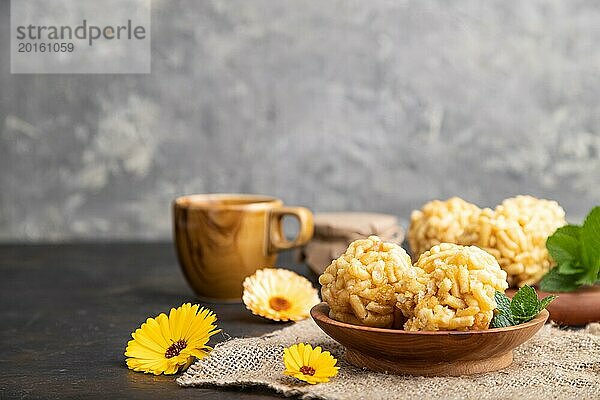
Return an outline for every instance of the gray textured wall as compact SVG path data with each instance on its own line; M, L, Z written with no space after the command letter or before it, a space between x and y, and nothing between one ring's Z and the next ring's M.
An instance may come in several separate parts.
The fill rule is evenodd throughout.
M306 205L316 210L378 210L407 218L411 209L432 198L444 198L457 194L480 205L492 206L505 197L524 192L557 200L566 208L571 220L579 220L592 205L600 203L600 4L596 1L303 1L153 1L152 75L10 75L8 56L8 0L0 0L0 240L48 240L104 238L168 238L170 234L169 202L177 194L195 192L258 192L282 196L288 203Z

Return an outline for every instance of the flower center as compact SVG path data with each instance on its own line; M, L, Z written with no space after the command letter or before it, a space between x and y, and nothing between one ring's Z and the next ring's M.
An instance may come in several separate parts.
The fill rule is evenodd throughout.
M185 340L184 341L183 339L176 342L173 342L170 347L166 349L165 356L167 358L171 358L179 355L182 350L186 348L187 344Z
M315 369L309 366L303 366L300 368L300 372L305 375L313 376L315 373Z
M291 303L286 299L281 297L275 296L270 298L269 303L270 307L274 310L277 311L283 311L287 310L291 308Z

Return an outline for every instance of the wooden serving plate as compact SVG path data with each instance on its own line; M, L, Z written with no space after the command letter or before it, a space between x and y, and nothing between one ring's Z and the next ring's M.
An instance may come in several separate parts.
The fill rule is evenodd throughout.
M600 322L600 286L593 286L579 289L575 292L551 293L536 290L540 299L549 295L554 295L559 296L547 308L550 314L550 319L560 325L579 326L585 325L592 322ZM508 289L505 294L511 298L516 293L516 289Z
M346 348L345 358L352 365L374 371L402 375L439 376L453 376L468 375L498 370L509 366L513 359L513 349L530 339L544 324L549 314L545 309L533 320L520 325L504 328L462 332L458 331L416 332L368 327L344 323L328 318L329 308L325 302L312 307L311 316L323 331Z

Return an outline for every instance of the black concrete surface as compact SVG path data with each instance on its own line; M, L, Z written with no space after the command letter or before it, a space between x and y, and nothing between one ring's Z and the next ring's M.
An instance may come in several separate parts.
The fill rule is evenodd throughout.
M171 243L104 243L99 244L25 245L1 245L0 251L0 399L124 398L157 399L254 399L277 398L277 394L262 390L185 389L177 386L173 376L154 376L131 371L126 368L123 353L131 332L150 316L155 316L185 302L194 302L209 307L217 313L219 326L224 332L213 337L211 344L233 337L258 336L286 326L282 323L271 323L253 315L241 304L212 304L198 300L186 283L177 263ZM280 257L278 264L288 266L314 280L307 267L293 263L293 254L287 253Z

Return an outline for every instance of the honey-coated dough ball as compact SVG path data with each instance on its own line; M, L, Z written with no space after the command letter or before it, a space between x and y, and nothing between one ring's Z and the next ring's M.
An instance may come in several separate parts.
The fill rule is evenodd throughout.
M342 322L375 327L392 327L395 319L395 306L398 294L403 294L406 298L411 298L412 294L422 291L426 287L416 279L422 272L412 266L410 258L404 249L393 243L383 242L378 236L370 236L369 238L355 241L351 243L345 253L329 265L319 279L322 286L322 298L330 307L329 317Z
M458 242L465 244L475 245L484 249L494 256L508 275L508 282L512 286L535 285L549 271L553 264L545 245L548 236L552 235L556 229L566 224L564 211L557 202L540 199L529 196L518 196L503 201L495 210L485 209L479 214L465 230Z
M423 292L418 294L415 308L407 307L402 295L398 295L398 305L405 315L412 314L404 326L404 330L415 331L424 330L428 331L447 330L480 330L487 329L493 316L493 310L497 307L494 297L495 291L503 292L507 288L506 273L502 270L493 256L474 246L467 247L448 243L443 243L433 247L428 251L421 255L415 266L425 272L426 288Z
M411 215L411 221L408 233L408 240L411 248L413 259L417 260L420 255L427 251L433 246L442 243L457 243L464 230L477 216L480 211L479 207L458 197L453 197L445 201L437 200L431 201L425 204L421 210L415 210Z

